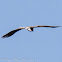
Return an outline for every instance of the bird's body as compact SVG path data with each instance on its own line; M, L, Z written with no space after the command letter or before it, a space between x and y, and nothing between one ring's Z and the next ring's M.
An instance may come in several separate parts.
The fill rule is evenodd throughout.
M9 37L11 36L18 31L22 29L27 29L29 31L33 31L33 28L42 27L48 27L52 28L61 27L59 26L50 26L38 25L39 26L34 26L24 27L20 27L17 29L13 30L6 34L2 36L2 38Z

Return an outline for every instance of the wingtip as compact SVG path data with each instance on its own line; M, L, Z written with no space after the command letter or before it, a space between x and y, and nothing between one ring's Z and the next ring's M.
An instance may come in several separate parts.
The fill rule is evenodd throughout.
M62 27L60 26L52 26L54 27L50 27L53 28Z
M58 27L62 27L62 26L55 26Z
M8 38L6 36L2 36L1 38Z
M62 26L56 26L58 27L62 27Z

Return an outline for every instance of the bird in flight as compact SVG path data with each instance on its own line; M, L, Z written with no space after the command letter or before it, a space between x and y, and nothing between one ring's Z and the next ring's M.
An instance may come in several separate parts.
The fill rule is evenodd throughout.
M18 31L23 29L27 29L29 31L33 31L33 28L44 27L48 27L52 28L61 27L59 26L50 26L38 25L39 26L34 26L24 27L20 27L17 29L13 30L6 34L1 37L3 38L10 37L11 36Z

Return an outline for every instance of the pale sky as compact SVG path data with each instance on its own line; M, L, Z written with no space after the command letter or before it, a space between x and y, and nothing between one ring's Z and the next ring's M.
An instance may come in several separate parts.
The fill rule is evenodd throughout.
M20 30L20 31L16 33L12 36L8 38L1 38L2 36L12 30L16 29L20 27L32 26L41 25L47 25L58 26L62 26L62 0L0 0L0 62L4 62L2 61L7 62L62 62L62 27L54 28L35 28L33 32L30 32L26 30Z

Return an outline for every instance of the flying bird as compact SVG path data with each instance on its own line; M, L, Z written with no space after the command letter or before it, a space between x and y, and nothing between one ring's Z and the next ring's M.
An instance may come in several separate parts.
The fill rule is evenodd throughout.
M24 27L20 27L17 29L13 30L6 34L1 37L3 38L10 37L11 36L18 31L23 29L27 29L29 31L33 31L33 28L42 27L48 27L52 28L61 27L59 26L46 26L40 25L38 26L34 26Z

